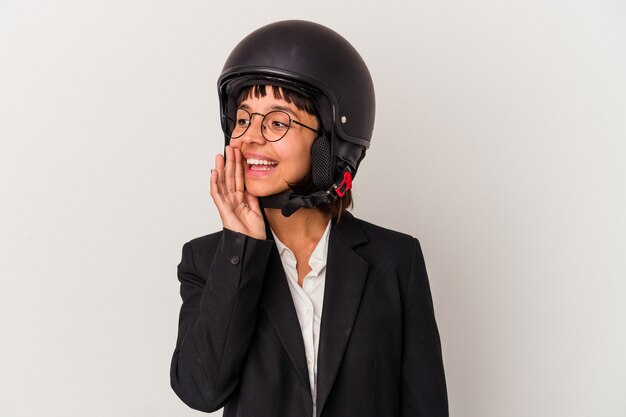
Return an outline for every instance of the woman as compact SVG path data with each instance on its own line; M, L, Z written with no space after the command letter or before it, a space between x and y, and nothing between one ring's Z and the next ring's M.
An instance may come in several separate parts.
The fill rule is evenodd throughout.
M410 236L381 228L355 218L349 212L352 180L369 144L374 122L374 93L370 75L359 54L344 38L322 25L301 21L286 21L267 25L245 38L230 54L219 81L222 122L226 138L225 154L217 156L211 175L211 194L223 223L223 231L186 242L178 269L182 300L178 338L172 362L171 385L179 397L192 408L210 412L224 407L224 417L287 417L308 416L339 417L448 416L447 401L440 344L424 262L418 241Z

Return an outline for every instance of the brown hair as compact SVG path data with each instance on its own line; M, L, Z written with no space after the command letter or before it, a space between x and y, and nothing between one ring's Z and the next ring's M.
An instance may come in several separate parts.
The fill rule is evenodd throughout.
M313 101L309 98L293 90L273 85L271 86L274 97L285 100L286 102L294 104L298 109L316 117L319 124L320 118L317 113L316 107ZM332 219L340 220L341 216L349 209L353 206L352 190L347 190L345 194L334 202L326 205L322 205L318 207L324 214L329 214ZM267 96L266 85L259 84L244 87L239 93L236 102L238 107L244 100L250 97L260 98ZM305 177L297 183L289 185L293 192L302 195L310 194L318 190L313 183L311 170Z

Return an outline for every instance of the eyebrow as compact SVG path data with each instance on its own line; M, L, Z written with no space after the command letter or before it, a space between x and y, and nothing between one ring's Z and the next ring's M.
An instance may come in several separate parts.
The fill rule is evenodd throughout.
M299 117L290 107L279 105L272 105L271 108L273 110L279 110L284 111L290 114L295 118L299 118Z
M284 111L288 113L294 118L300 119L299 118L299 117L290 107L281 105L277 105L275 104L270 107L271 110L277 110ZM251 110L250 106L244 103L243 103L239 105L239 107L249 111Z

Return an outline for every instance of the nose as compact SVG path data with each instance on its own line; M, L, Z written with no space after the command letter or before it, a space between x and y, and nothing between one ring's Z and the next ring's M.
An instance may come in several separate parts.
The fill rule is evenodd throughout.
M244 143L251 143L264 144L266 141L262 134L263 124L262 126L263 118L261 115L253 114L250 121L250 125L244 134L239 139ZM261 117L254 117L259 116Z

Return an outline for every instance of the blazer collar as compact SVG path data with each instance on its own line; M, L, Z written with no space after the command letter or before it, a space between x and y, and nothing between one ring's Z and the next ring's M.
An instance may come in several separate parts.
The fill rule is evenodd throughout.
M346 213L339 222L333 222L330 233L326 271L326 276L318 352L317 375L317 415L319 416L331 390L347 345L360 302L368 270L368 263L353 250L355 246L368 242L367 237L356 220L350 213ZM300 379L310 393L310 387L303 340L296 312L278 252L275 246L269 260L260 303L266 312ZM268 239L273 239L268 225Z
M331 391L349 339L361 300L369 265L354 249L358 245L365 244L368 240L357 221L350 213L346 213L342 219L332 228L329 243L328 257L320 333L317 370L317 394L316 409L319 416Z

